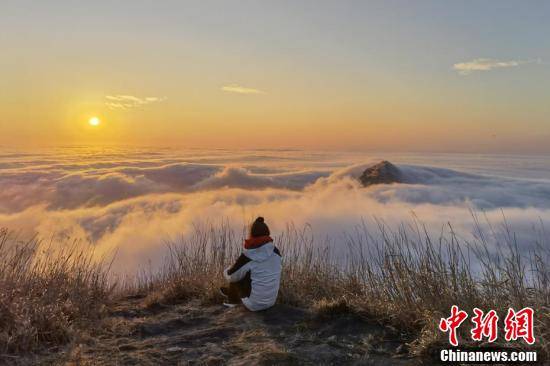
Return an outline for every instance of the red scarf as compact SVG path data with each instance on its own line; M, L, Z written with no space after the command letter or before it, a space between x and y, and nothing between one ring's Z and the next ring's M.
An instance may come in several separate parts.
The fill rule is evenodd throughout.
M252 249L257 248L269 242L271 242L274 240L269 236L262 236L258 237L253 237L249 238L244 241L244 248L247 249Z

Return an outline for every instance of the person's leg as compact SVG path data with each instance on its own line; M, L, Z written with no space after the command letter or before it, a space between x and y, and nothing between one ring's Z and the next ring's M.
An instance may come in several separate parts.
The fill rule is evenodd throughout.
M224 291L228 299L229 304L230 303L240 303L239 290L238 282L230 282L228 287L226 287L226 291Z
M222 293L224 293L228 298L228 303L240 303L242 298L250 296L251 288L251 281L250 272L248 272L245 277L241 280L236 282L230 282L228 287L222 289Z
M237 282L237 283L239 298L242 298L249 297L251 292L251 275L249 271L244 278L241 281Z

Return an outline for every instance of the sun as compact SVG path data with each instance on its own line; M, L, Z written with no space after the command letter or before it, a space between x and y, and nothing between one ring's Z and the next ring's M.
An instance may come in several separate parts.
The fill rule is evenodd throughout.
M92 126L98 126L101 122L99 118L97 117L93 117L89 119L88 123Z

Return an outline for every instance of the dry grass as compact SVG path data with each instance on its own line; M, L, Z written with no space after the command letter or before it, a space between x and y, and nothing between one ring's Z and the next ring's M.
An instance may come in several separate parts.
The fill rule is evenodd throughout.
M170 242L166 243L169 253L164 267L156 272L140 273L134 282L127 283L123 292L141 293L147 296L145 300L146 306L154 306L159 303L167 304L180 302L193 298L200 298L206 303L219 302L218 289L223 283L222 274L223 269L239 255L239 248L237 244L240 240L225 222L221 226L205 225L197 225L191 237L187 239L181 239L179 243Z
M41 250L41 244L35 239L21 243L5 229L0 231L0 358L12 354L23 354L57 346L69 342L76 333L90 325L96 325L109 299L109 289L107 279L107 269L101 264L93 264L90 255L76 249L76 245L68 245L60 251Z
M283 252L284 262L279 302L313 309L323 316L336 316L341 313L350 312L391 324L411 335L411 351L419 354L446 340L446 336L436 329L439 318L448 316L451 306L455 304L471 313L473 308L495 309L503 320L508 307L519 309L529 305L536 310L535 332L538 337L537 345L543 352L548 353L550 333L550 249L543 233L538 243L528 243L533 250L526 252L521 250L517 239L504 221L500 236L495 232L486 233L476 224L477 235L470 241L458 237L450 225L442 230L438 237L433 238L423 226L413 221L394 230L379 221L374 233L364 224L345 238L344 250L335 251L331 243L316 243L309 227L299 230L291 225L276 240L276 244ZM139 288L147 290L154 301L166 303L199 297L208 303L218 300L215 289L222 284L221 270L236 258L240 250L241 237L237 235L226 225L199 227L191 238L169 243L170 253L165 269L159 273L143 276ZM466 342L468 326L463 329Z
M549 247L543 234L539 243L528 243L533 251L521 251L517 237L503 224L504 235L488 234L479 229L475 239L468 241L456 235L450 226L441 231L441 235L433 238L422 225L413 222L393 230L380 221L374 231L364 225L346 237L335 251L333 244L315 242L309 226L300 231L291 225L275 240L283 255L283 271L279 302L313 309L324 318L350 312L390 324L411 336L410 351L422 354L447 338L435 328L440 317L447 316L453 303L470 312L473 307L497 310L502 319L508 307L520 308L531 305L536 311L536 325L537 347L547 354L550 324L550 288ZM2 231L0 235L0 287L0 353L35 351L47 345L67 343L74 334L102 316L102 308L110 299L107 269L104 265L93 265L89 256L70 249L53 257L36 255L37 242L32 241L23 245L9 245L9 233ZM226 224L197 226L193 235L175 242L168 242L169 253L165 267L156 272L141 273L116 290L120 293L140 293L146 296L144 306L151 307L199 298L205 303L220 302L216 289L223 283L222 270L237 257L241 249L242 233L236 233Z

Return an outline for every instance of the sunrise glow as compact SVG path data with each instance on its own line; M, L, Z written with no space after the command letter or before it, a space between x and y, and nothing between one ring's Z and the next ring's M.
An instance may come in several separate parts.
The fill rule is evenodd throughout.
M0 246L0 364L162 365L199 363L240 364L425 364L483 362L544 363L550 354L550 230L550 1L384 1L228 1L224 0L142 1L20 1L2 1L0 9Z
M90 118L88 122L90 124L88 125L95 126L99 126L101 122L99 118L97 117L94 117Z

